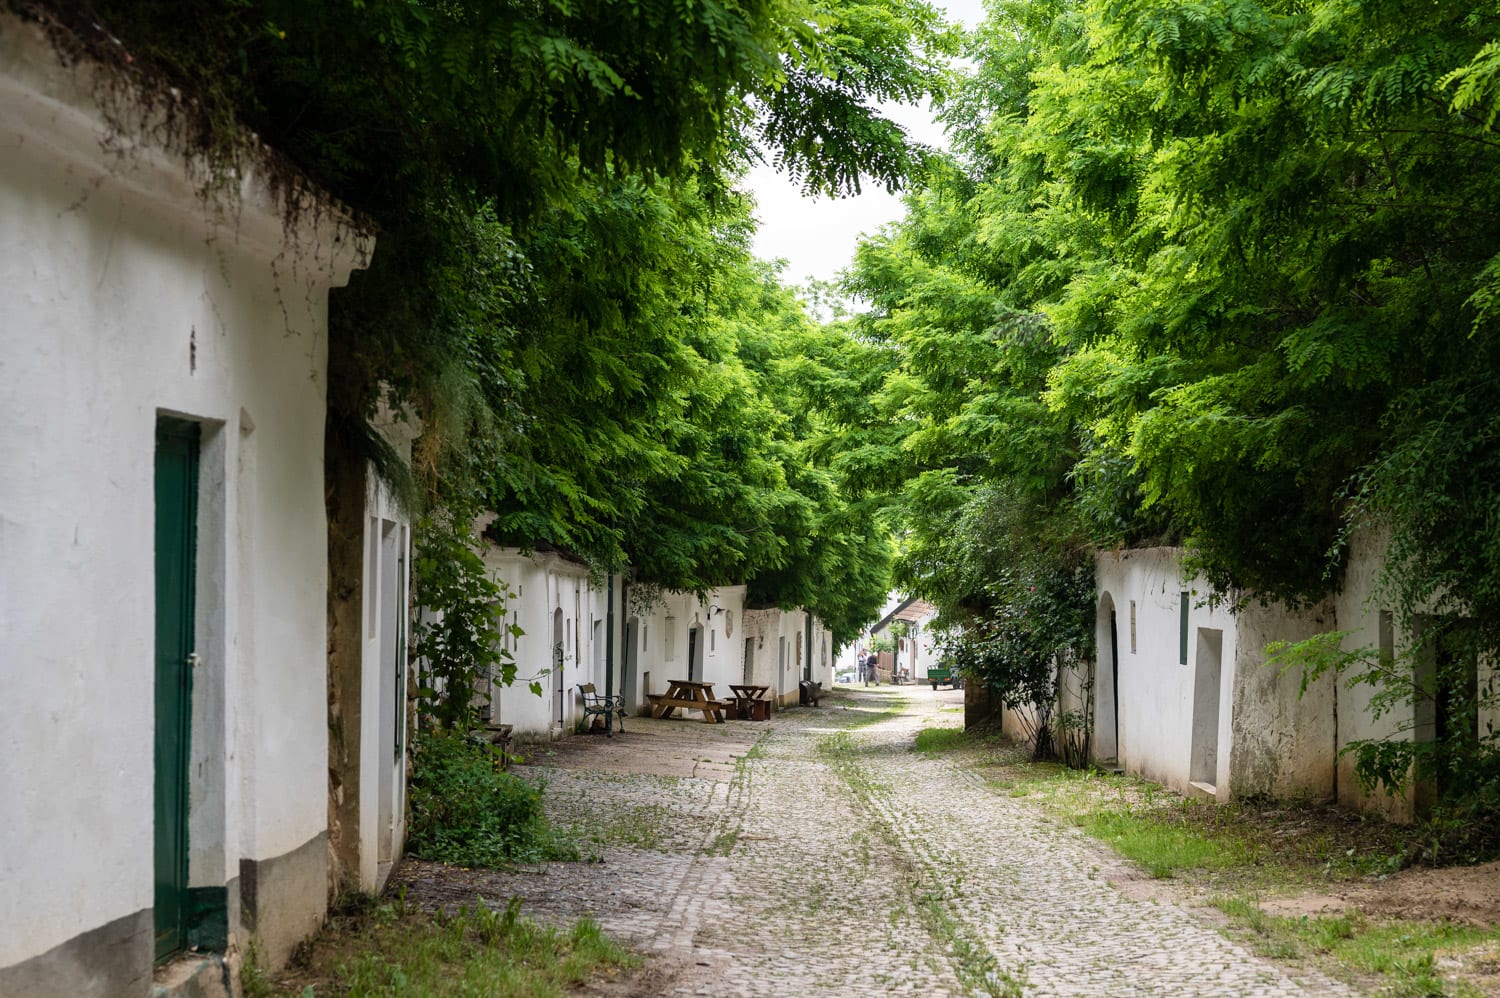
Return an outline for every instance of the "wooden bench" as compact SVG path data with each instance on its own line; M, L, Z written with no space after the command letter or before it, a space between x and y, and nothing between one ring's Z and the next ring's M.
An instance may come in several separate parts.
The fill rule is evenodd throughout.
M625 714L624 696L609 696L597 693L593 683L577 685L583 700L584 720L586 727L591 727L590 717L600 717L604 719L606 735L612 737L612 716L619 718L619 728L623 732L623 718Z
M732 702L713 700L693 700L670 697L664 694L647 694L647 700L651 705L653 718L670 717L672 709L679 708L701 711L705 723L718 723L724 721L726 712L734 706Z
M509 724L492 724L472 733L473 737L481 739L495 748L495 754L492 762L496 770L508 770L512 759L513 726Z

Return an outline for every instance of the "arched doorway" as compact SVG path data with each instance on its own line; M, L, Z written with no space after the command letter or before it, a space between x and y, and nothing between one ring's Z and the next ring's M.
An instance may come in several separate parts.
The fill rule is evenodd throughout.
M1096 646L1098 650L1095 674L1095 728L1094 741L1096 758L1101 762L1113 760L1118 764L1119 756L1119 675L1118 630L1114 600L1108 592L1101 595L1096 616Z

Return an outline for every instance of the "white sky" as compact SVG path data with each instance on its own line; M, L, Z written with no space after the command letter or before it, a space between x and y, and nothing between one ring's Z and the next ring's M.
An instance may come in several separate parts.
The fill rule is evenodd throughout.
M788 262L782 276L789 283L804 284L809 277L830 281L852 261L858 236L875 233L881 226L905 214L898 194L888 194L883 188L866 184L861 195L839 199L804 197L799 188L767 165L751 170L745 182L757 199L757 217L760 223L752 246L754 254L767 260L782 258ZM908 130L916 140L940 147L947 143L927 106L896 105L885 108L887 114ZM948 17L971 29L983 20L982 0L936 0L936 6L947 9Z

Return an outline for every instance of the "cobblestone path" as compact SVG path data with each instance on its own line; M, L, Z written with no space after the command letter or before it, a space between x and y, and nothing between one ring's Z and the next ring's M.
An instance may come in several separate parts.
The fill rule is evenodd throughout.
M1257 996L1354 994L1343 984L1310 974L1298 980L1222 937L1203 915L1167 902L1128 897L1100 877L1100 869L1120 863L1078 832L1045 821L1031 802L1000 795L955 763L910 751L921 726L959 726L961 693L886 687L825 699L823 708L784 711L768 724L629 720L636 730L611 740L570 738L532 768L546 777L551 818L586 830L602 863L550 864L534 871L482 874L435 889L418 864L397 874L424 904L472 902L476 893L495 905L520 895L527 915L559 923L590 915L613 937L647 954L646 971L607 993L651 995L922 995Z

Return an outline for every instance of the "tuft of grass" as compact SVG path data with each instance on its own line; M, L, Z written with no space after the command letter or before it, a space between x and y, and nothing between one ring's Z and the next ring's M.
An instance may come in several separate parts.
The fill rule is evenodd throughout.
M453 914L416 912L386 904L369 913L334 919L294 968L274 982L262 970L241 978L248 998L309 998L321 995L358 995L364 998L443 998L476 995L505 995L561 998L640 964L640 960L603 935L596 923L585 918L567 930L548 927L519 916L520 901L513 898L502 911L477 903Z
M705 849L705 855L726 857L730 855L737 843L740 834L738 828L720 833Z
M1081 825L1089 834L1110 844L1116 851L1145 868L1153 878L1172 878L1181 870L1219 869L1253 863L1255 859L1247 843L1237 838L1211 837L1192 827L1162 823L1152 814L1127 810L1090 812L1082 817Z
M936 754L946 752L957 747L966 746L971 741L963 729L950 727L936 728L927 727L917 732L913 745L913 750L927 754Z

